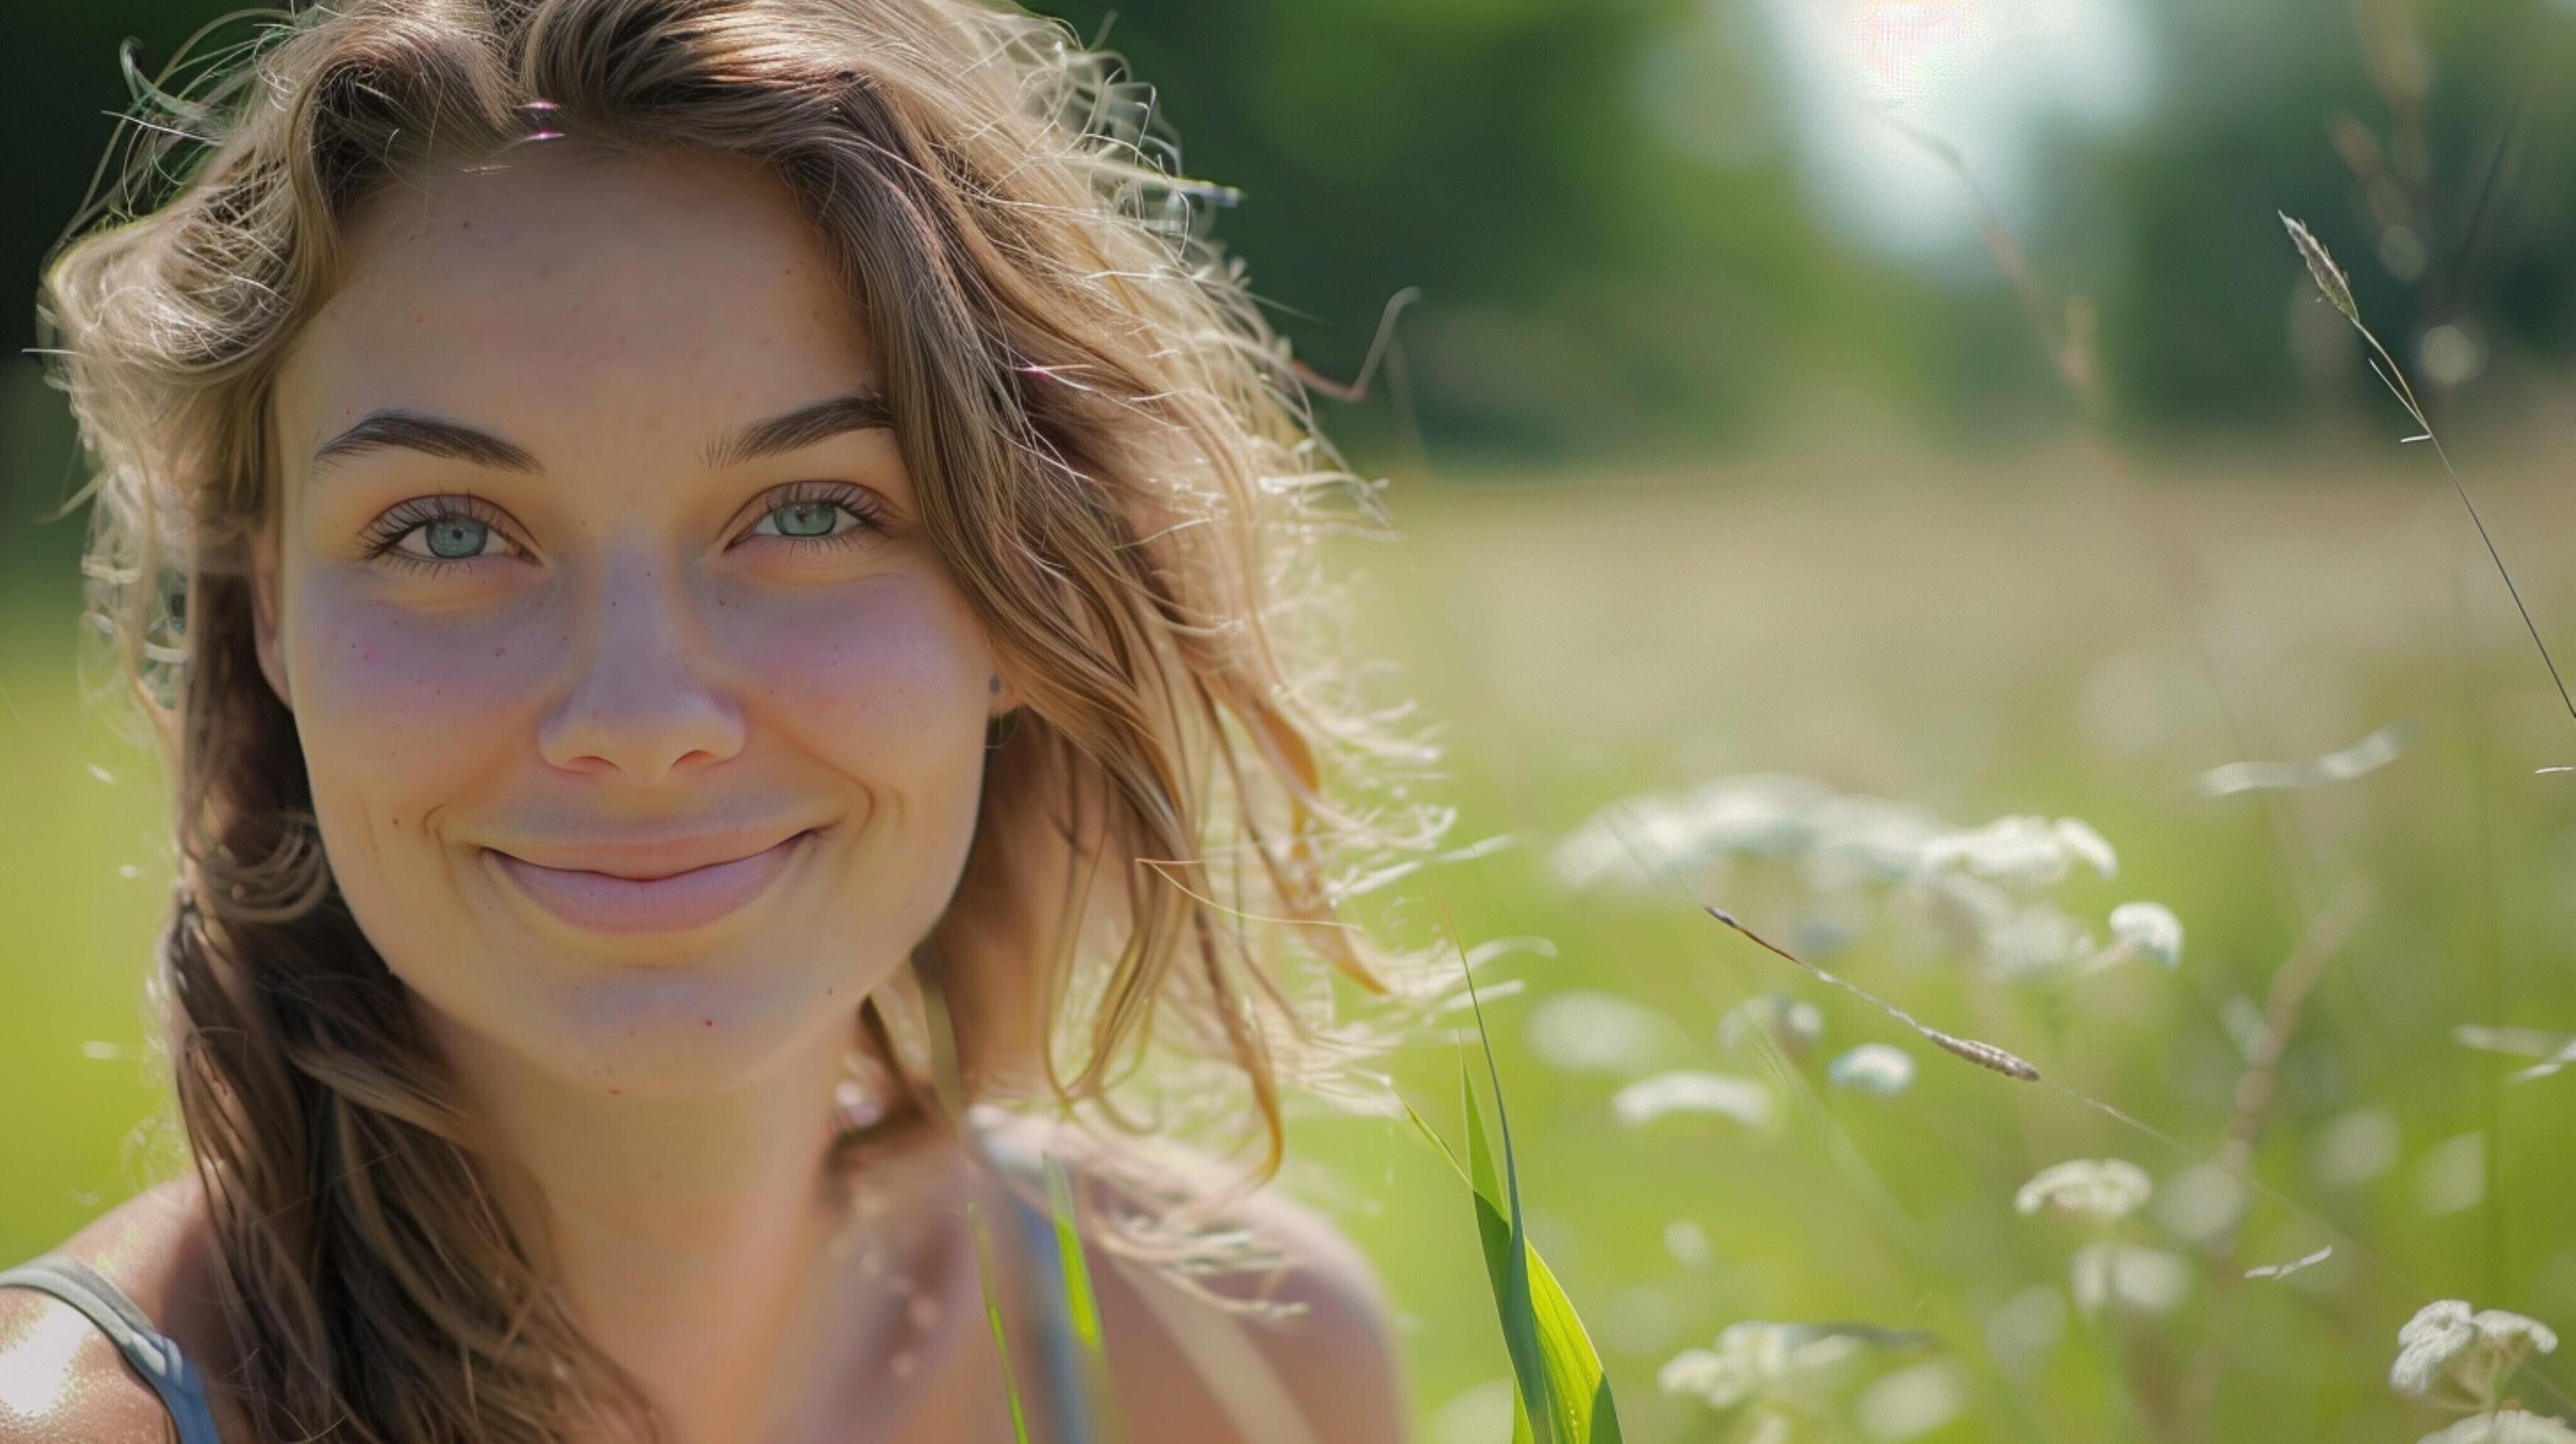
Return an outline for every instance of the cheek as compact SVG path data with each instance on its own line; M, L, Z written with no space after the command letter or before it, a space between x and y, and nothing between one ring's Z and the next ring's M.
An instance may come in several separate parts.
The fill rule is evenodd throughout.
M988 649L961 599L943 579L903 574L878 577L832 597L783 598L766 605L727 607L727 651L779 730L854 777L917 798L923 784L947 778L961 760L980 768L992 665Z
M298 727L320 810L346 820L363 814L372 830L417 832L422 818L492 766L507 764L513 739L527 735L519 714L530 706L543 665L542 644L504 614L432 614L375 603L350 594L326 574L306 581L295 597L301 620L288 661Z

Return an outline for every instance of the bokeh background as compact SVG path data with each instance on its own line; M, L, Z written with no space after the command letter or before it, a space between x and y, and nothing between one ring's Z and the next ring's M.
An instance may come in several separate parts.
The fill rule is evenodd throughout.
M1360 630L1437 725L1465 858L1406 881L1390 906L1417 921L1448 904L1470 938L1542 938L1483 970L1533 1235L1592 1327L1633 1439L2417 1439L2459 1417L2388 1388L2397 1326L2445 1296L2576 1329L2576 1077L2530 1068L2576 1032L2576 774L2576 726L2449 480L2290 251L2275 212L2304 217L2347 266L2364 315L2408 370L2549 645L2576 658L2570 354L2576 339L2576 5L2554 0L1134 0L1051 8L1131 59L1196 174L1241 190L1215 221L1305 361L1326 377L1357 376L1390 298L1416 287L1364 400L1318 404L1359 470L1384 477L1403 543L1352 548ZM0 389L0 1258L35 1253L169 1165L140 992L170 866L153 761L81 700L74 673L79 519L47 520L81 480L69 427L34 361L31 306L11 305ZM1313 1111L1290 1174L1378 1259L1399 1310L1425 1440L1505 1438L1508 1378L1463 1193L1407 1126ZM118 43L148 75L222 5L200 0L22 0L0 63L11 203L0 211L0 290L26 297L129 99ZM1708 901L1937 1024L2030 1058L2050 1085L1979 1072L1698 915ZM2154 1183L2136 1208L2017 1211L2016 1189L2053 1163L2128 1160ZM1400 1085L1454 1131L1456 1052L1439 1042L1398 1061ZM2112 943L2114 907L2169 907L2184 937L2172 966ZM2564 1365L2538 1357L2500 1391L2542 1414L2573 1414ZM1833 1064L1862 1043L1908 1054L1911 1086L1872 1092ZM1716 1374L1666 1365L1696 1347L1743 1366ZM2333 1249L2285 1278L2244 1273Z

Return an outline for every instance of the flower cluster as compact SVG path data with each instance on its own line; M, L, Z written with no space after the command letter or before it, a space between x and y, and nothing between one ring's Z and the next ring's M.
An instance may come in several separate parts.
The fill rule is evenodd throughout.
M2102 834L2078 818L2014 815L1963 828L1902 803L1841 793L1809 779L1779 774L1719 778L1681 792L1630 797L1603 809L1562 839L1551 858L1560 879L1573 888L1655 892L1675 880L1722 887L1736 868L1783 869L1795 882L1802 910L1789 935L1804 954L1825 955L1852 940L1880 899L1941 941L1974 957L1995 977L2015 981L2142 958L2173 968L2180 962L2184 929L2170 909L2153 902L2122 903L2108 918L2109 942L2100 944L2052 895L2076 876L2116 877L2118 856Z
M2145 1204L2152 1192L2152 1181L2140 1167L2120 1159L2070 1160L2043 1169L2016 1192L2015 1209L2025 1215L2036 1214L2044 1207L2084 1214L2106 1223L2123 1219Z
M2499 1309L2475 1311L2463 1300L2437 1300L2419 1310L2398 1332L2399 1351L2389 1373L2391 1388L2406 1396L2492 1411L2503 1381L2531 1355L2554 1352L2558 1341L2552 1329L2526 1316Z
M1688 1348L1670 1358L1657 1375L1663 1393L1695 1398L1713 1410L1737 1416L1740 1439L1772 1442L1789 1436L1794 1418L1828 1423L1842 1413L1835 1399L1849 1383L1860 1355L1915 1350L1930 1342L1927 1334L1863 1324L1795 1324L1745 1320L1725 1327L1711 1348ZM1878 1437L1908 1437L1945 1421L1959 1410L1956 1381L1947 1367L1936 1361L1887 1374L1862 1395L1856 1412L1879 1423Z

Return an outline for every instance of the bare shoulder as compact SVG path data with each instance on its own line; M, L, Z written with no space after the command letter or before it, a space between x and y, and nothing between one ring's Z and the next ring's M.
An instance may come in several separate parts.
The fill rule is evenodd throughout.
M163 1441L170 1437L170 1418L152 1389L128 1365L112 1341L81 1313L47 1294L17 1287L0 1289L0 1444L123 1444L127 1441ZM193 1359L205 1357L208 1311L199 1282L207 1239L202 1199L194 1178L184 1178L147 1190L99 1217L54 1251L84 1263L116 1285Z
M1247 1325L1247 1333L1320 1441L1394 1441L1404 1438L1407 1401L1389 1304L1376 1271L1359 1249L1323 1215L1272 1187L1233 1203L1225 1221L1275 1252L1276 1264L1206 1280L1209 1290L1225 1300L1284 1306L1278 1322Z
M1251 1256L1244 1264L1181 1278L1107 1237L1090 1249L1113 1376L1130 1438L1142 1443L1236 1439L1253 1444L1395 1444L1407 1438L1408 1398L1390 1308L1377 1273L1361 1250L1324 1216L1273 1186L1231 1197L1193 1225L1196 1232L1245 1238ZM1158 1215L1174 1196L1208 1195L1231 1181L1222 1168L1185 1158L1159 1157L1150 1165L1050 1142L1075 1170L1090 1218L1118 1209Z

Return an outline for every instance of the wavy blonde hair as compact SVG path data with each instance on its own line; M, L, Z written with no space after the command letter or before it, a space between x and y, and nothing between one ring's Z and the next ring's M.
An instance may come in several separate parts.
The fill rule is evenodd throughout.
M867 318L924 521L1027 701L994 741L977 835L956 900L915 961L952 1014L964 1093L1107 1106L1155 1041L1226 1062L1263 1137L1256 1177L1279 1161L1281 1076L1326 1077L1379 1035L1316 1017L1336 972L1375 993L1413 974L1334 915L1343 894L1437 831L1418 815L1352 801L1408 755L1366 714L1317 610L1319 536L1378 521L1371 494L1317 435L1286 350L1197 222L1208 196L1138 110L1151 100L1059 23L968 0L353 0L258 20L252 39L178 66L142 96L103 196L47 270L41 312L92 462L91 612L166 748L175 785L179 875L157 981L186 1138L212 1205L224 1306L242 1362L237 1388L260 1438L541 1441L585 1417L657 1432L641 1393L584 1335L549 1277L547 1244L492 1202L509 1164L485 1148L407 999L340 899L319 843L293 719L263 684L254 656L247 544L275 515L268 394L281 353L335 284L351 213L410 166L487 162L560 133L612 149L697 148L754 159L797 196ZM897 1122L940 1125L897 1004L874 998L853 1018L855 1035L908 1084Z

